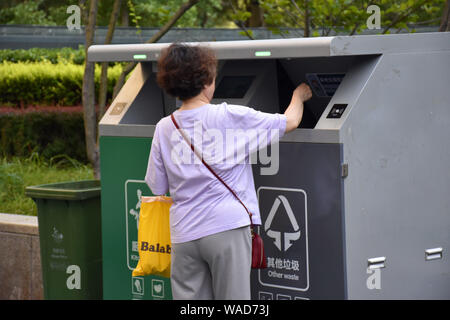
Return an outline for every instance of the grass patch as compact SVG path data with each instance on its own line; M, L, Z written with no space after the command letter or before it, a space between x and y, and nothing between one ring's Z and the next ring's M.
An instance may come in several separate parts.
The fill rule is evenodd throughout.
M94 179L93 169L91 165L85 165L65 155L60 155L53 157L47 161L40 157L37 153L33 153L30 157L26 158L15 157L10 159L0 158L0 213L8 213L30 215L37 216L37 209L33 200L25 195L25 187L43 184L70 181L74 181Z

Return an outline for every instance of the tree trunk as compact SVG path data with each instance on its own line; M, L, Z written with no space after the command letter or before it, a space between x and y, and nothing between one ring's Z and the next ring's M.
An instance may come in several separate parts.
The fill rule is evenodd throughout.
M439 31L443 32L446 31L450 31L450 0L447 0L443 11L443 14L440 26Z
M264 26L264 24L263 13L258 0L250 0L250 2L247 6L247 10L250 11L251 15L248 22L248 26L249 28L256 27L260 27Z
M106 104L107 96L107 86L108 88L107 77L108 63L104 61L101 65L101 73L99 91L99 109L98 120L100 120L104 113ZM108 27L108 29L104 44L110 44L112 40L117 20L121 5L121 0L115 0L113 6Z
M304 37L310 37L310 18L309 5L308 0L305 0L305 9L304 13L305 19L304 33Z
M234 22L236 26L237 26L246 34L249 39L254 40L254 38L252 34L252 31L247 29L248 19L247 22L239 20L235 20ZM235 15L239 14L238 13L238 10L237 10L235 5L232 0L230 0L229 3L230 6ZM236 4L237 6L237 2L235 0ZM248 8L247 9L248 11Z
M100 178L99 161L99 152L97 142L97 120L95 108L95 88L94 77L95 63L85 60L85 69L83 78L82 97L85 132L85 137L87 156L94 169L94 176L98 179ZM85 28L86 40L85 49L87 58L87 51L90 45L92 45L94 39L97 11L97 0L91 0L90 5L88 23Z
M124 1L121 8L121 25L125 27L128 27L129 25L129 15L128 6L126 1Z
M101 71L99 89L99 95L98 102L99 104L98 121L101 119L105 111L105 109L107 98L107 89L108 85L107 78L108 66L108 62L102 62L101 65ZM105 42L105 44L109 44L107 43Z
M88 19L88 16L89 10L86 6L86 4L87 0L79 0L79 5L81 9L81 14L82 18L81 22L82 26L83 24L87 23Z
M189 0L183 4L167 23L154 35L145 43L155 43L165 35L171 28L183 15L187 11L192 7L200 1L198 0ZM117 96L125 81L126 76L133 70L137 63L135 62L130 62L125 66L116 83L114 89L113 96L113 100Z

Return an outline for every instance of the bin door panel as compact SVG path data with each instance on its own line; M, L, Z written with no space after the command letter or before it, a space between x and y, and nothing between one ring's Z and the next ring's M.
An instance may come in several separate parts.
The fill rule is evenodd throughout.
M140 196L151 196L150 190L144 181L152 140L148 138L132 137L100 136L102 200L102 230L103 252L103 299L134 299L138 300L145 299L171 299L170 279L154 276L132 277L132 272L138 263L139 257L137 245L137 230L140 207Z
M261 168L272 166L276 167L276 153L270 156L272 161L268 165L254 164L253 169L262 221L258 231L264 242L268 264L268 269L252 270L252 299L346 299L343 232L342 180L341 171L342 148L341 144L282 142L279 146L279 163L278 172L273 175L265 175Z

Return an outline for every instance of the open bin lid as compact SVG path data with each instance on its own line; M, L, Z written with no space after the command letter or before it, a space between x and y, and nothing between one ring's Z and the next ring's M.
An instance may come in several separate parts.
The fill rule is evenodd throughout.
M100 180L81 180L83 181L65 182L39 185L26 187L25 191L25 195L35 199L46 199L69 200L83 200L99 196L101 191Z

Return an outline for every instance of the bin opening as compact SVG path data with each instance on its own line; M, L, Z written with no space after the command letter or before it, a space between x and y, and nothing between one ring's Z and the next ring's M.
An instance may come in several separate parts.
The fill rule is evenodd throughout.
M253 76L246 76L240 75L238 76L224 76L216 87L214 95L214 99L239 99L243 98L250 87L255 77Z
M248 106L260 111L272 113L284 113L290 102L292 93L296 86L303 82L309 84L313 92L313 97L305 103L304 115L299 128L314 128L352 65L363 56L338 56L334 57L312 57L268 59L242 59L219 61L219 68L216 80L216 88L212 103L217 104L224 102ZM170 114L182 103L163 92L156 83L156 62L141 62L142 72L148 76L120 121L120 124L155 125L161 118Z

